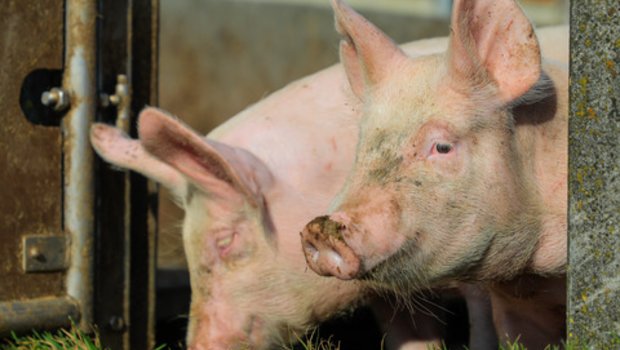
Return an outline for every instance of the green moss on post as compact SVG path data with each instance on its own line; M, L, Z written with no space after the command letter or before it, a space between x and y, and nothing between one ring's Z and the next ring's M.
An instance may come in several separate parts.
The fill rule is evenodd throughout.
M571 4L571 60L569 158L569 239L568 342L596 349L620 349L620 250L620 237L618 217L620 213L619 172L618 160L620 131L620 3L616 0L596 1L574 0Z

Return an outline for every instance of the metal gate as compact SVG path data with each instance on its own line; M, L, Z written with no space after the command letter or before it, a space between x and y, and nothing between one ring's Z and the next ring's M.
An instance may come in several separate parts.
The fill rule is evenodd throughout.
M0 333L67 326L71 319L85 329L98 324L104 346L116 349L145 349L153 346L153 333L155 221L154 198L145 179L137 175L112 169L95 158L88 140L90 124L95 120L114 123L131 133L135 133L135 115L145 104L156 104L157 40L158 0L127 0L110 2L99 0L8 0L0 9L0 166Z

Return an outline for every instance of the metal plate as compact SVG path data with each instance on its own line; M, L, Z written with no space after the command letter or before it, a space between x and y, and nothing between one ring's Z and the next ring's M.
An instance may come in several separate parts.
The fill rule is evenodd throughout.
M22 258L24 271L28 273L35 272L60 271L67 268L67 240L65 236L23 236L23 247Z

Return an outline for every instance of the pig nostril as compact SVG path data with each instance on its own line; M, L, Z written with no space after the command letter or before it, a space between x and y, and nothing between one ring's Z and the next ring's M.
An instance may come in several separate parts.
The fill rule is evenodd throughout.
M311 246L309 250L310 254L311 254L311 258L314 263L318 262L320 256L320 252L313 246Z
M315 263L318 261L320 254L319 250L317 249L315 245L309 242L304 242L304 249L306 253L306 256L310 257L311 261Z
M343 259L341 255L335 251L333 250L329 250L327 254L327 258L331 261L334 266L341 266L343 263Z

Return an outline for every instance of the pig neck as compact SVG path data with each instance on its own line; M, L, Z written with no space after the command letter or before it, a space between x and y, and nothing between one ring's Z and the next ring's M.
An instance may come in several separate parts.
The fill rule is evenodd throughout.
M538 244L528 267L531 272L545 275L566 273L567 246L567 135L568 125L567 98L567 73L565 69L550 65L545 65L543 77L548 77L553 83L554 93L533 104L522 104L513 109L516 125L516 141L525 174L533 174L533 181L538 192L541 224L541 229L538 239Z

